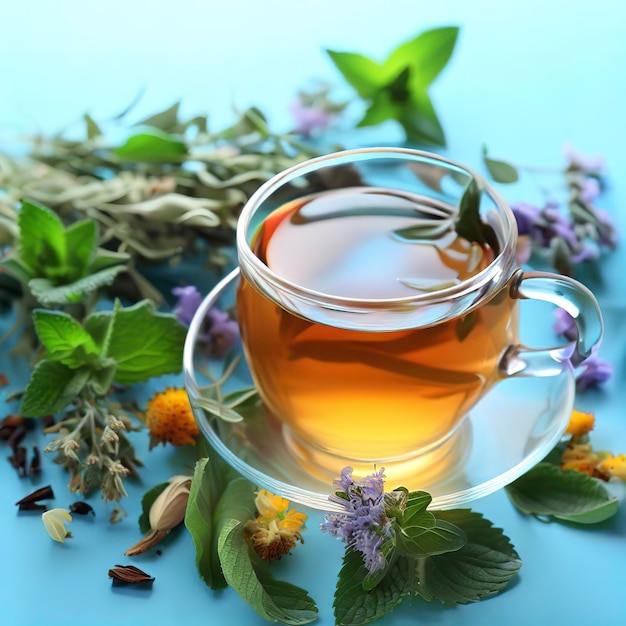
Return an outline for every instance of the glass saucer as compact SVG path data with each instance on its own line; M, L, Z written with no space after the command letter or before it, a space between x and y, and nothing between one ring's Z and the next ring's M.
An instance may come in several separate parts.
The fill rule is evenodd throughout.
M574 378L570 369L566 367L561 375L549 377L510 378L499 383L476 405L447 444L429 454L418 458L410 473L399 474L385 465L387 484L392 488L402 484L410 490L426 490L433 496L432 509L457 506L488 495L512 482L544 457L560 439L567 425L574 399ZM256 484L293 501L320 510L338 509L327 499L333 488L332 477L320 477L305 468L296 457L283 434L283 425L259 403L241 408L242 421L229 423L194 406L195 417L202 434L221 457L241 474ZM209 309L233 310L240 271L234 270L215 287L203 301L190 325L185 347L184 359L185 381L192 405L201 395L201 388L209 383L205 375L208 370L219 377L223 364L209 359L201 342L202 324ZM226 385L226 391L239 389L253 384L243 357ZM239 343L234 350L241 355L242 349Z

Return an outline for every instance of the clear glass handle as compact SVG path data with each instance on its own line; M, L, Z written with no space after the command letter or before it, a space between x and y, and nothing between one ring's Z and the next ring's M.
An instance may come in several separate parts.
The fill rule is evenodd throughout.
M600 343L603 333L603 320L597 300L590 290L577 281L566 276L545 272L525 272L519 269L511 281L510 296L515 299L534 299L549 302L561 308L571 315L575 322L578 333L577 339L565 345L552 348L534 349L519 345L510 346L501 359L500 370L504 376L550 376L560 374L566 366L577 366L590 356Z

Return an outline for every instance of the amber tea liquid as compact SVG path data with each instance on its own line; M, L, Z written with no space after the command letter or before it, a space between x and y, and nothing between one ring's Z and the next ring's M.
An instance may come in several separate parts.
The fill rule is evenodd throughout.
M351 461L381 461L396 459L434 448L449 437L469 409L497 379L497 363L503 350L514 340L518 329L516 303L501 293L468 314L428 327L409 330L374 332L344 329L301 318L275 304L242 277L238 298L238 315L250 370L269 410L283 420L296 444ZM271 214L260 227L252 244L254 253L277 275L309 290L346 298L385 299L408 297L453 285L474 275L489 264L493 257L491 250L470 243L450 231L435 241L410 241L396 233L416 224L417 206L405 196L361 189L332 191L290 202Z

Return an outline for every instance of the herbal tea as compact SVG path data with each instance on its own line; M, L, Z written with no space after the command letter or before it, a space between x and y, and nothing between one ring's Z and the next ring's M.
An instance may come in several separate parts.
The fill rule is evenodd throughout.
M502 292L496 293L484 304L468 313L429 327L410 330L374 332L336 328L318 321L303 319L271 302L243 277L238 296L238 316L250 370L268 408L286 424L295 443L352 461L395 459L435 447L448 437L471 407L498 378L498 361L504 349L515 340L517 331L517 304ZM424 222L423 206L409 195L388 190L359 188L326 192L287 203L269 215L252 241L253 252L276 275L310 291L350 299L384 300L410 297L459 284L484 268L494 259L490 249L460 238L451 228L432 239L418 239L406 236L416 224Z

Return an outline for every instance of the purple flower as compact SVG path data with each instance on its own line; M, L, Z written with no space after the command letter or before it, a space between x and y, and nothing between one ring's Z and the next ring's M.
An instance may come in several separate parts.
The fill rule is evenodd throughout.
M598 259L599 255L599 251L597 247L589 244L585 242L581 242L577 251L572 254L571 259L571 263L575 265L586 261Z
M542 210L538 207L528 203L523 202L510 206L513 212L517 223L518 231L519 235L529 235L534 236L538 229L537 224L541 216Z
M290 110L295 122L295 132L305 137L311 137L316 131L324 129L328 127L333 118L332 113L328 111L318 107L306 105L301 98L297 98L290 104Z
M384 497L384 469L358 481L353 480L351 467L345 467L339 480L333 481L338 491L328 499L344 507L345 512L326 514L326 521L320 525L321 530L344 541L347 546L362 553L365 565L370 573L377 571L385 566L386 560L381 548L391 536L391 521L386 517Z
M208 329L205 334L204 338L208 346L207 352L210 357L223 358L234 346L239 337L239 328L237 322L229 317L227 313L216 308L211 308L207 314Z
M173 312L180 322L188 326L192 319L202 300L202 296L195 286L176 287L172 289L172 294L179 298Z
M613 249L617 246L617 231L613 222L610 216L606 211L599 209L595 209L595 214L599 221L598 231L598 244L605 245Z
M613 373L613 369L610 363L594 355L593 355L583 362L579 368L579 372L576 377L576 390L583 391L592 387L596 387L610 379Z
M568 161L570 169L578 169L588 174L597 175L601 174L605 168L605 161L603 157L599 156L592 156L584 155L575 150L571 145L566 144L563 149L564 155Z
M570 341L576 340L578 336L578 332L574 318L566 311L558 307L554 312L554 315L556 319L553 324L553 328L556 333L562 335Z
M586 203L591 203L600 196L601 192L600 184L597 178L593 177L585 177L581 183L581 188L578 195L581 200Z

